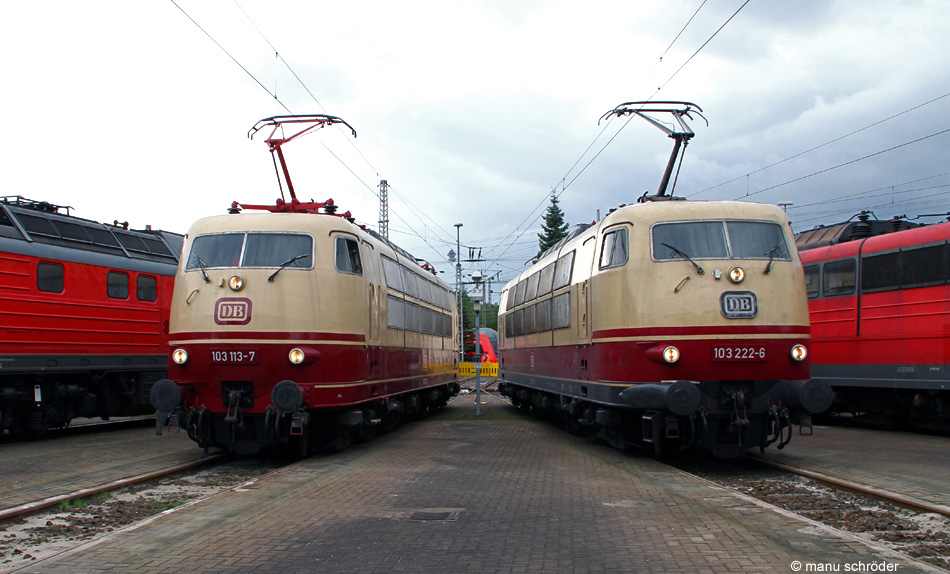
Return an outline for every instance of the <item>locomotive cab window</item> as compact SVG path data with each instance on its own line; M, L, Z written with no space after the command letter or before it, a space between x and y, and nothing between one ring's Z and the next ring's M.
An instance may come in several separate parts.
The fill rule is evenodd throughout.
M600 260L600 269L604 269L623 266L628 261L628 237L626 228L620 228L608 232L604 235Z
M782 227L774 223L749 221L728 221L726 225L732 258L748 259L755 258L771 258L777 260L790 260L788 247Z
M362 275L362 266L358 242L354 239L343 237L336 237L336 269L341 272Z
M281 267L289 269L294 268L310 268L312 264L312 240L309 235L282 233L248 233L246 239L241 267Z
M855 279L856 275L854 258L844 260L825 263L823 267L822 280L822 294L825 296L836 296L853 294L855 290Z
M141 301L155 301L157 298L157 281L155 277L147 275L138 275L136 282L137 299Z
M199 236L193 241L186 265L186 271L220 267L308 268L312 267L312 239L309 235L286 233L255 233L227 233Z
M37 265L37 288L41 291L55 293L62 293L64 290L64 268L62 264L41 262Z
M653 256L655 260L698 259L757 259L790 260L790 253L782 226L772 222L746 221L695 221L657 224L652 229L653 247Z
M108 297L118 299L127 299L129 292L129 277L127 273L110 271L107 275L107 293Z
M687 256L694 259L701 258L728 258L723 223L719 221L698 221L695 222L657 224L653 228L653 257L657 260L670 260L683 259Z
M815 298L819 296L820 292L820 265L809 265L804 267L804 271L806 290L808 298Z
M225 233L227 234L208 235L196 237L192 244L185 271L214 267L239 267L241 251L244 238L244 234L238 233Z

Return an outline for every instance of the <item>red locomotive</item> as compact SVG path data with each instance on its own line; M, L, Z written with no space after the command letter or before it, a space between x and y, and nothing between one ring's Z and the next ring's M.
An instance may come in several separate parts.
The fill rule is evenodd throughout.
M798 233L797 240L804 266L812 329L812 377L830 384L835 392L834 411L895 416L912 424L932 427L950 422L950 337L950 283L950 223L921 226L901 220L873 221L863 212L860 219Z
M171 315L170 380L158 381L153 390L152 401L159 413L179 412L179 423L201 447L220 447L240 455L280 449L304 456L314 447L341 449L353 438L366 438L378 428L390 428L405 417L426 414L443 406L458 389L455 373L454 328L457 318L453 295L433 273L419 266L413 257L384 238L354 223L349 213L337 213L334 202L299 202L280 146L313 129L346 122L330 115L267 117L254 128L273 127L268 143L291 197L268 206L233 203L230 214L203 218L190 228L176 282ZM287 138L276 138L275 131L304 126Z
M150 413L148 398L151 384L166 373L167 320L175 268L182 241L181 235L153 230L136 231L115 225L107 225L69 215L69 208L13 196L0 198L0 434L37 434L51 428L66 427L74 417L109 417Z

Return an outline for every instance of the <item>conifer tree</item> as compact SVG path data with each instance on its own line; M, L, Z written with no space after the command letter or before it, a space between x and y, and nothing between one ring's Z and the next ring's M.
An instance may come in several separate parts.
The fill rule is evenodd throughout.
M569 226L564 220L564 214L558 204L559 202L556 196L552 194L550 204L545 213L542 228L542 232L538 234L539 246L539 255L566 237Z

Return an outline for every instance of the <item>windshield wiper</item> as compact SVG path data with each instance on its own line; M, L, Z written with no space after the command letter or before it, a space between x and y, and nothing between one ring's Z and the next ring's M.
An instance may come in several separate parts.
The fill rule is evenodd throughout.
M268 282L272 282L279 273L286 267L297 261L310 256L310 253L302 253L291 258L282 263L268 278Z
M662 245L668 248L675 253L681 256L691 263L695 268L698 275L704 275L705 272L703 268L697 263L686 253L682 250L668 243L663 242Z
M206 269L207 266L199 254L195 254L195 258L199 268L201 271L205 282L210 283L211 281Z
M769 260L767 265L764 271L764 274L769 274L772 268L776 252L781 248L782 244L778 243L774 246L767 252L769 256Z

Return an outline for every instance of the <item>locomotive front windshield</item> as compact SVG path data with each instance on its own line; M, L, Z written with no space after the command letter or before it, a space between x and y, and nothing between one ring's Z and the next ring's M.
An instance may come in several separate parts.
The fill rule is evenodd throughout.
M657 260L667 260L688 258L723 259L727 258L748 259L767 259L786 260L790 259L787 242L781 226L775 223L750 221L695 221L657 224L653 228L653 257Z
M307 268L312 267L312 239L309 235L278 233L226 233L195 237L193 242L185 270L219 267L270 267Z

